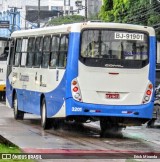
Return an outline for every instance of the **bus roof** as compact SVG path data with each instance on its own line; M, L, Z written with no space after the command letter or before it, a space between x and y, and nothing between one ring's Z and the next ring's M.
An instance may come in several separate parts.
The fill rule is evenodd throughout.
M63 25L54 26L41 28L36 29L32 29L26 30L16 31L12 33L11 37L17 37L38 36L46 34L64 33L75 32L80 32L82 29L87 28L101 28L118 29L124 29L140 31L144 31L148 32L150 36L155 36L155 32L153 28L151 27L144 26L138 25L128 24L118 23L114 23L96 22L86 22L82 23L78 23Z

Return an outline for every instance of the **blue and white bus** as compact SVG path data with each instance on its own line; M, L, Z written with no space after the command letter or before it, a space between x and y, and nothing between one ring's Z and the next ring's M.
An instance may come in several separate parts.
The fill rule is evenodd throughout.
M134 25L114 23L86 22L80 23L56 26L30 30L13 32L11 36L12 41L10 45L10 55L8 63L7 76L7 102L8 106L14 109L14 115L15 119L23 119L25 113L31 113L41 115L41 124L44 129L50 128L51 124L58 125L58 119L69 121L83 122L94 121L100 121L102 133L112 127L116 130L122 126L131 125L140 125L152 118L154 102L155 70L156 41L154 29L150 27Z

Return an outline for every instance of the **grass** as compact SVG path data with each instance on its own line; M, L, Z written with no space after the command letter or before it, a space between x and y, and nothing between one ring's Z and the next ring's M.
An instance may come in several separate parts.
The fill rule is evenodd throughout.
M0 162L12 162L10 161L15 162L33 162L35 161L31 160L23 159L25 160L21 159L14 159L8 160L2 159L2 154L4 153L5 154L16 153L14 154L21 153L22 153L18 147L13 145L0 143Z

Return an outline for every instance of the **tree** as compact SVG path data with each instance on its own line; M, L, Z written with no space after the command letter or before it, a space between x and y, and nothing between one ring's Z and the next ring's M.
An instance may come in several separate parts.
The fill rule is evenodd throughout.
M85 18L84 16L77 15L73 15L71 16L65 16L61 17L53 18L47 23L47 26L58 25L71 23L82 22L86 19Z
M99 15L100 19L107 22L118 22L135 24L151 26L155 27L156 31L156 32L159 36L160 32L160 3L157 1L156 0L152 1L152 4L149 3L149 0L107 0L103 0L103 5L101 8Z

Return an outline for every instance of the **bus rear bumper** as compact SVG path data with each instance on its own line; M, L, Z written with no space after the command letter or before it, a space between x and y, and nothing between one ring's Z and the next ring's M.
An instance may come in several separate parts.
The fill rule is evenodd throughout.
M71 98L66 100L66 116L85 116L106 117L114 117L139 118L151 119L152 117L154 104L153 102L147 103L149 104L135 105L110 105L92 104L75 101L75 100Z

